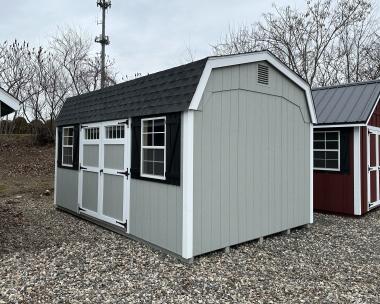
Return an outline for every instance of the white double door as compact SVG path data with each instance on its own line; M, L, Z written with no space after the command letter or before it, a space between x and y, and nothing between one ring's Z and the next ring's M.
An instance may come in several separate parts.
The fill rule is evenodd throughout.
M380 129L378 128L368 127L367 150L368 172L367 185L368 205L369 209L374 207L380 205Z
M130 185L129 166L130 168L130 129L126 120L122 121L116 121L82 125L81 128L79 158L80 164L79 191L79 211L103 221L125 228L128 232Z

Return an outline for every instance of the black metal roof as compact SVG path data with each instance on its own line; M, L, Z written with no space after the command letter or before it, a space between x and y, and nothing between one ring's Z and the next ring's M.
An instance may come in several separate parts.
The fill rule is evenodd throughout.
M318 124L337 124L362 123L367 121L380 96L380 80L375 80L373 81L361 82L335 86L316 88L312 89L312 94L316 112Z
M195 92L206 63L208 58L152 74L92 92L68 98L64 104L56 122L58 126L81 123L87 123L121 119L129 117L178 112L188 109L190 103Z

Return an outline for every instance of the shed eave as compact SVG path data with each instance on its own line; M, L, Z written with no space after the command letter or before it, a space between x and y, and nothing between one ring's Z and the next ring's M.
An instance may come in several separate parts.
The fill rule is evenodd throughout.
M19 110L20 106L19 101L14 97L10 94L4 90L0 88L0 103L4 103L15 111Z
M310 115L312 123L317 123L316 113L309 84L272 54L268 51L257 52L227 56L213 57L208 58L207 62L189 107L189 110L198 110L201 99L209 78L213 69L256 62L263 61L267 61L302 89L305 91Z
M327 128L332 128L355 127L363 127L367 125L365 122L355 122L351 123L334 123L320 124L314 125L315 130L316 129Z

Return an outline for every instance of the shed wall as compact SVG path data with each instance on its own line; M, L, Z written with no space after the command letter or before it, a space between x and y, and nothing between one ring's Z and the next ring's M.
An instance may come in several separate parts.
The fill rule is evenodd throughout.
M194 204L193 208L194 234L193 253L197 255L302 225L310 222L310 119L304 92L275 70L270 68L270 87L256 84L256 75L257 63L218 69L213 71L200 105L200 110L194 113Z
M171 251L179 255L182 255L182 228L183 216L182 212L183 196L183 179L181 176L181 186L172 185L156 182L147 181L138 179L131 179L130 216L130 234L163 248ZM183 125L181 131L181 155L183 155ZM183 177L183 165L181 161L181 174Z
M57 188L55 189L56 193L56 204L59 206L75 212L79 211L78 210L78 185L79 171L61 168L58 167L56 175L57 183Z
M326 211L335 213L350 214L354 215L354 171L353 128L349 128L348 145L349 160L348 173L343 173L339 172L318 170L314 171L314 209L321 211ZM328 129L332 131L336 129Z

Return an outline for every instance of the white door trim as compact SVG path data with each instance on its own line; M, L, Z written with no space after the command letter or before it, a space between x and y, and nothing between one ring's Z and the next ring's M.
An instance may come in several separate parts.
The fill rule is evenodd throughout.
M380 180L380 167L379 146L380 128L369 126L367 128L367 198L368 210L372 209L380 205L380 188L379 184ZM376 172L376 200L372 201L371 192L371 178L370 173L374 171ZM376 161L375 166L371 166L371 145L370 138L371 134L375 136L375 157Z

